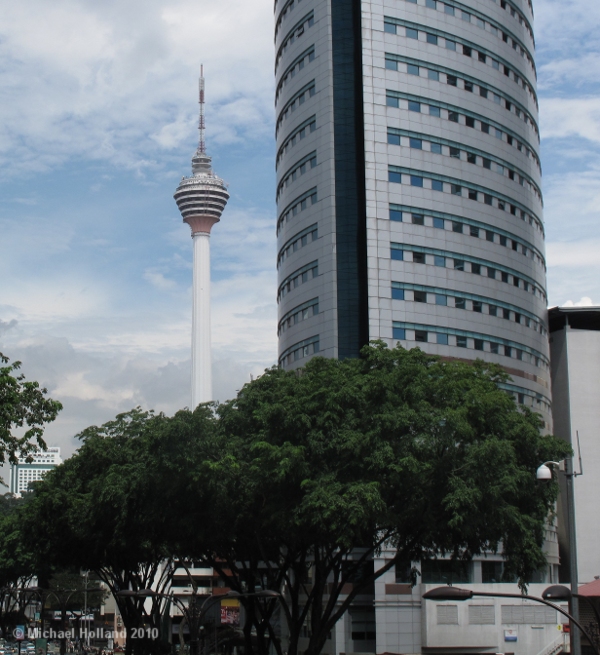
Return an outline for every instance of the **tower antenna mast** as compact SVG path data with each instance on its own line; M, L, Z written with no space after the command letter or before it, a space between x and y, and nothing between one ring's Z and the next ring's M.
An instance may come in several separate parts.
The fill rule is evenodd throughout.
M205 139L205 82L203 72L203 63L201 67L199 83L199 127L198 125L199 133L199 140L198 151L203 154L206 154Z

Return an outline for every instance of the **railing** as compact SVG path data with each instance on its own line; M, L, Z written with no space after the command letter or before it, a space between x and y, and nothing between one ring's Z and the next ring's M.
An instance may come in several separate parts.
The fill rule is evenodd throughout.
M544 647L537 655L557 655L558 653L565 652L564 647L564 638L563 633L552 642Z

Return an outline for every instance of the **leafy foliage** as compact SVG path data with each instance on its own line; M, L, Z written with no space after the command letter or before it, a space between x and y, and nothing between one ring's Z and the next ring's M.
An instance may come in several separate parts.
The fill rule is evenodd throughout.
M46 448L43 439L43 425L54 420L63 406L58 402L45 397L47 389L39 387L36 381L26 382L23 374L14 374L19 370L21 363L17 361L9 365L9 359L0 352L0 465L7 460L16 465L18 454L25 456L39 448ZM26 428L21 436L14 434L15 428Z

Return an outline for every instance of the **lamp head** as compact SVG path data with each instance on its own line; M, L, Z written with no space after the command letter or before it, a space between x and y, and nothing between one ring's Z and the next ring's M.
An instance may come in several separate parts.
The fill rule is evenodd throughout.
M561 585L552 585L545 590L542 594L542 599L550 601L571 600L572 594L569 588L565 586Z
M423 599L438 601L462 601L470 599L473 597L473 591L449 586L444 587L438 587L430 590L423 594Z
M547 481L552 479L552 471L547 465L543 464L539 466L536 472L536 479L542 481Z

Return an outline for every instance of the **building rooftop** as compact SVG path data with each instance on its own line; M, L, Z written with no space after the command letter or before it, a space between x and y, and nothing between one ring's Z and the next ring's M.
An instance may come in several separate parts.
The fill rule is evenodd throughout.
M549 322L549 329L550 333L563 329L567 323L571 328L585 330L600 330L600 306L569 306L565 307L553 307L548 310Z

